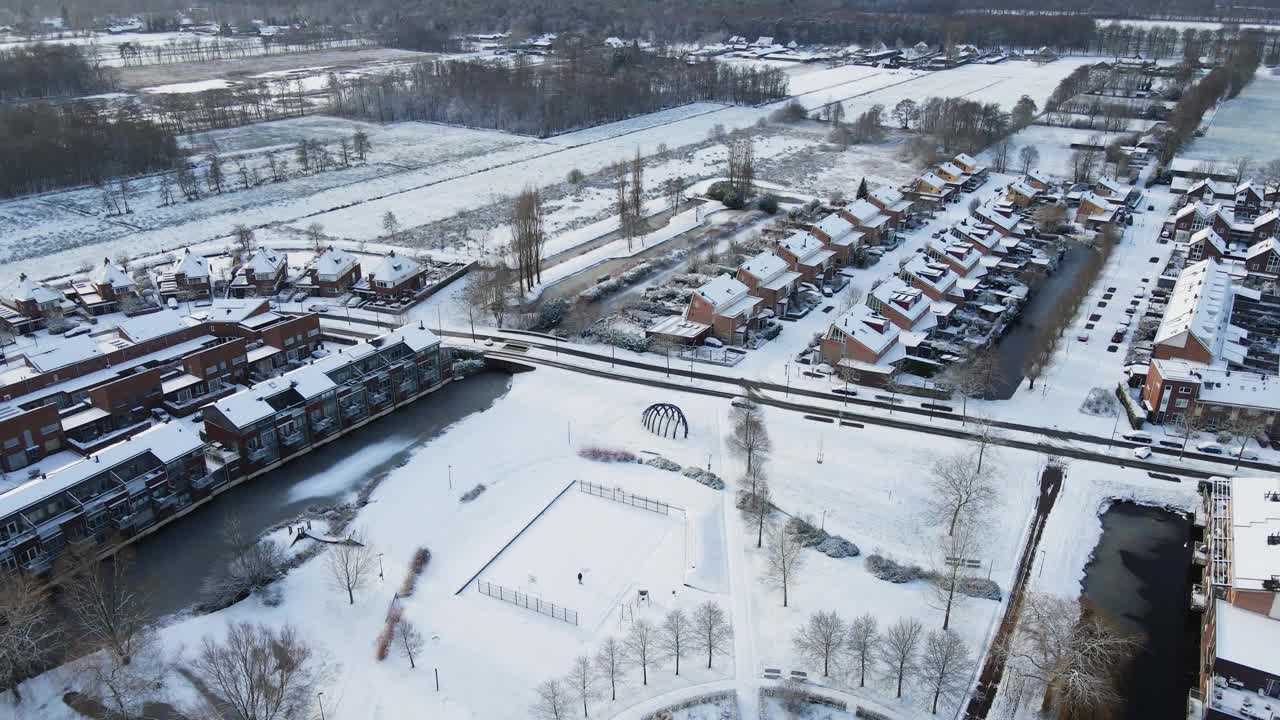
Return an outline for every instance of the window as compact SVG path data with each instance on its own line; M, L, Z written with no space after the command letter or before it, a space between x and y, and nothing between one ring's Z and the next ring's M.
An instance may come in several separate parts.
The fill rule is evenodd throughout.
M291 436L297 433L297 424L292 420L283 423L278 427L282 436Z
M237 356L232 359L232 364L233 366L242 364L247 361L245 356Z
M1191 388L1188 386L1181 386L1177 389L1179 394L1188 394L1191 392Z
M5 537L11 538L17 535L19 531L19 521L15 520L10 520L5 524L4 529Z
M320 330L318 329L312 329L308 331L307 336L312 337L318 336L320 334Z
M18 447L19 443L19 438L10 438L4 441L4 448L9 449Z
M1175 408L1181 409L1185 409L1189 404L1188 400L1184 399L1179 399L1175 401Z
M17 560L11 555L6 554L0 558L0 567L9 571L13 571L17 569Z
M1203 259L1203 242L1198 242L1191 246L1188 253L1188 260L1193 261L1198 261Z
M52 424L41 427L41 435L52 435L57 433L60 429L60 425L56 424Z
M1274 274L1280 271L1280 255L1272 251L1268 256L1265 268L1265 272Z

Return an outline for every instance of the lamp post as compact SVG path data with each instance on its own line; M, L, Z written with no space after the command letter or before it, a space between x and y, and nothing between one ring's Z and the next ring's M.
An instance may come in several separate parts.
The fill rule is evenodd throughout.
M449 489L452 489L452 466L448 464L448 483Z
M789 362L784 364L784 370L786 377L786 396L789 397Z
M321 690L317 695L321 718L321 720L325 720L325 716L322 699L324 693Z
M821 525L820 529L825 532L825 517L827 513L827 509L824 509L822 513Z
M383 553L378 553L379 567L379 576L380 580L384 579L383 560Z

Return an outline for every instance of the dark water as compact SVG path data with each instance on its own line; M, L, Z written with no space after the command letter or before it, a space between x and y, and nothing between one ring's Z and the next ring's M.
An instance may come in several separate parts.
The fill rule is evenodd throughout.
M282 467L232 489L187 516L135 544L134 576L146 592L149 608L155 617L179 612L199 602L202 583L227 560L221 533L228 518L236 515L246 536L253 537L296 517L310 506L328 506L349 497L365 480L405 460L413 449L429 441L452 423L489 407L510 389L511 376L496 372L486 372L446 386L432 395L364 427Z
M1198 644L1199 616L1189 609L1191 553L1191 522L1185 515L1129 503L1116 503L1102 517L1103 533L1094 557L1085 570L1084 595L1129 630L1145 635L1145 649L1137 656L1122 685L1128 703L1120 717L1130 720L1177 718L1184 717L1187 689L1194 683Z
M990 399L1009 399L1015 392L1024 378L1023 367L1024 359L1034 346L1040 330L1059 310L1059 306L1083 266L1083 262L1092 249L1071 243L1055 271L1034 289L1031 297L1017 321L996 344L996 356L1000 370L1000 378L990 395Z

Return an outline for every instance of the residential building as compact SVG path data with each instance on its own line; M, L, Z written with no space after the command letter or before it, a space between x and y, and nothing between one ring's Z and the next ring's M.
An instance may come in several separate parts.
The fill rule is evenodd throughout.
M386 300L413 298L426 286L426 269L418 262L410 257L399 255L392 249L370 272L353 287L353 291L360 295L371 296Z
M901 330L923 332L937 325L937 317L930 311L931 303L928 297L918 288L910 286L901 278L893 277L874 287L867 297L866 305L877 313L886 318Z
M294 286L311 294L326 297L334 297L348 293L361 277L361 267L358 258L352 253L331 245L322 252L304 269L302 276Z
M906 219L912 215L913 204L902 192L886 185L869 192L866 199L883 213L890 218L891 223L895 230L901 228Z
M167 299L171 297L180 300L206 299L211 297L211 275L208 262L200 255L192 253L189 248L185 249L166 270L158 274L156 285L162 298Z
M1275 238L1271 237L1254 244L1247 249L1244 260L1246 269L1250 275L1267 277L1273 279L1280 277L1280 243Z
M1007 188L1005 197L1007 201L1012 203L1018 207L1023 208L1030 206L1040 198L1042 190L1032 186L1024 181L1019 180L1015 180Z
M29 277L23 272L16 283L0 300L0 325L16 334L29 334L45 326L48 320L53 317L61 316L73 308L64 295Z
M1094 183L1093 194L1108 200L1114 204L1131 207L1135 206L1141 200L1141 192L1133 186L1108 178L1100 178Z
M1077 222L1092 230L1099 231L1111 226L1118 220L1122 219L1121 206L1107 198L1098 195L1092 192L1083 194L1075 216Z
M287 276L287 255L283 252L261 247L254 250L236 271L230 287L231 292L236 298L273 296L283 288Z
M72 284L74 301L93 315L99 315L120 310L120 303L139 297L136 284L121 267L111 262L108 257L85 278Z
M799 274L802 281L817 284L824 282L830 278L835 253L827 249L824 243L808 231L797 231L778 242L775 253L786 262L790 270Z
M884 384L895 370L894 365L906 357L905 349L899 342L900 328L887 318L866 305L857 305L832 322L820 345L820 351L824 361L839 371L842 375L851 376L859 382L873 385Z
M684 316L685 320L709 326L711 335L728 344L742 344L756 327L758 308L762 302L761 298L751 293L747 285L729 275L722 275L703 285L692 293Z
M927 207L938 207L948 202L957 202L959 198L959 191L950 185L941 177L937 173L930 171L916 178L904 188L904 194L908 197Z
M737 280L747 287L750 294L761 299L762 303L761 311L769 310L777 317L785 316L800 279L800 274L789 269L787 262L767 250L745 261L738 269Z
M1181 272L1167 301L1165 313L1153 341L1152 357L1156 359L1180 359L1203 364L1211 364L1227 348L1233 291L1232 275L1228 266L1210 258L1189 265Z
M1142 390L1143 405L1148 420L1154 423L1177 423L1188 413L1197 418L1210 430L1230 429L1245 419L1273 438L1280 429L1280 377L1239 370L1232 370L1176 359L1154 359L1150 362Z
M1050 176L1037 170L1031 170L1026 173L1024 180L1027 185L1039 191L1048 191L1054 188L1055 184Z
M838 211L839 215L852 224L863 234L863 242L868 245L878 245L893 239L895 224L892 218L883 212L874 204L865 199L856 201Z
M933 261L920 255L915 255L902 269L900 277L911 286L921 290L931 300L937 302L959 302L964 300L963 292L957 287L958 277L947 263Z
M854 224L842 214L838 212L829 214L818 223L809 227L809 232L823 242L826 248L833 252L833 261L838 266L849 265L854 251L863 245L867 235L863 231L856 229Z

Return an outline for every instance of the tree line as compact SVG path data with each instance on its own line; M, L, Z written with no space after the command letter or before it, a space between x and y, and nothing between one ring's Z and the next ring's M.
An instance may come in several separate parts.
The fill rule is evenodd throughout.
M10 196L84 184L98 184L120 175L134 175L171 167L180 154L175 137L170 131L145 118L135 106L127 106L111 112L81 101L73 105L57 107L42 103L0 108L0 137L6 138L0 145L0 196Z
M109 70L87 60L82 47L74 44L37 44L0 51L0 100L82 95L107 91L114 87L114 78Z
M1186 89L1169 115L1159 157L1161 164L1166 165L1173 159L1187 142L1193 139L1205 112L1215 105L1219 100L1236 97L1252 79L1261 61L1262 44L1257 41L1258 33L1244 33L1233 45L1224 64L1213 69L1200 80Z
M786 96L787 76L776 68L737 67L711 62L688 63L632 48L614 51L580 49L569 53L554 64L531 66L520 56L510 65L478 61L422 62L405 71L384 75L331 80L332 110L339 115L383 122L406 120L430 121L543 136L611 122L696 101L713 101L752 105Z

